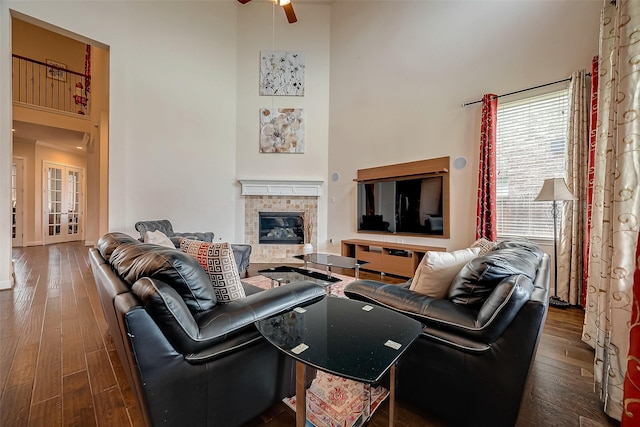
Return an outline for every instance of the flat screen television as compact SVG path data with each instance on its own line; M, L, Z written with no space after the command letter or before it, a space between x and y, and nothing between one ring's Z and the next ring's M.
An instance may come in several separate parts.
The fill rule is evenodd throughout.
M388 180L362 181L357 184L357 230L363 232L374 232L425 235L430 236L444 236L443 220L444 208L444 176L431 176L418 178L404 177Z

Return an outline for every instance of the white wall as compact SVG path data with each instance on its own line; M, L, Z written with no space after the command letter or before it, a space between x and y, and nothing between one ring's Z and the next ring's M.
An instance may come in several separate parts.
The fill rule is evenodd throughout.
M330 46L329 39L330 19L330 9L328 5L312 4L295 4L295 11L299 22L289 25L281 8L265 2L251 2L238 9L237 126L237 179L291 179L327 181L328 158L329 86L329 68ZM268 107L281 108L303 108L305 112L305 154L287 154L259 153L259 109ZM259 96L260 50L277 50L300 51L305 54L305 93L303 97L289 96ZM325 183L322 196L319 200L318 242L326 242L327 200ZM237 186L238 203L236 229L236 237L241 240L244 235L244 201Z
M177 230L211 230L224 240L240 241L243 236L244 203L239 195L238 178L324 178L326 194L320 200L319 249L340 252L339 239L355 237L355 177L357 169L442 156L467 156L469 167L451 173L451 239L412 239L419 243L458 248L473 240L480 107L460 107L463 102L474 101L487 92L504 93L566 77L576 69L589 67L591 55L596 55L600 1L543 2L535 1L491 2L371 1L295 4L299 23L285 25L281 10L276 10L275 40L272 36L270 4L256 1L243 6L234 1L90 1L0 1L0 268L0 288L10 280L9 179L11 148L10 54L10 8L107 45L110 51L109 228L135 234L134 223L141 219L170 218ZM271 99L258 96L259 50L273 48L306 51L307 91L304 98L275 98L274 105L305 107L307 116L307 152L303 155L258 154L258 109ZM327 178L335 171L341 174L337 183Z
M10 8L108 45L110 49L111 104L110 131L110 229L136 234L132 224L141 219L170 218L176 230L210 230L224 240L241 241L244 235L244 205L239 195L238 178L303 178L326 179L328 143L329 6L325 5L296 5L296 12L301 22L289 26L281 8L273 16L271 4L262 2L240 5L235 2L101 2L74 3L74 8L61 8L59 2L27 2L3 2L3 9ZM303 107L306 113L306 153L302 155L271 155L258 153L258 108L272 106ZM305 51L307 63L307 89L305 97L258 97L259 51L272 48ZM326 221L326 201L323 210Z
M468 158L468 166L462 170L451 169L451 239L387 236L387 240L433 245L455 250L474 241L480 113L480 104L462 109L461 104L480 99L484 93L502 94L569 77L571 72L583 68L590 69L591 57L597 55L600 1L543 2L537 1L459 1L453 2L417 1L362 1L358 2L333 2L331 9L331 78L329 172L338 171L341 176L340 181L328 185L330 201L328 215L328 237L337 240L353 237L383 239L378 235L356 234L356 201L354 180L357 169L445 156Z
M110 49L110 141L109 164L109 228L135 234L134 223L142 219L170 218L176 230L212 230L221 238L233 239L235 215L232 199L235 190L236 138L236 2L58 2L21 1L17 2L2 2L3 24L9 8L108 45ZM10 49L3 47L2 54L3 61L10 56ZM2 106L3 119L10 108L5 101ZM6 34L3 26L3 46Z

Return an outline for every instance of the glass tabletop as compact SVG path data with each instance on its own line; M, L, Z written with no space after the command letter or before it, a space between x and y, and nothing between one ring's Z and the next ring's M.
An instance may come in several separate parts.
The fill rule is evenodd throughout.
M372 384L378 382L387 370L397 361L400 356L421 333L423 327L419 322L388 309L348 299L327 297L310 305L298 307L289 312L256 322L257 328L268 341L292 357L306 364L342 377Z
M365 261L358 261L357 259L353 258L335 255L318 253L310 253L312 254L300 255L296 255L295 257L309 263L328 266L332 266L340 268L354 269L368 263Z
M329 286L342 280L338 278L329 276L320 272L317 272L300 268L285 266L275 267L258 271L260 275L267 277L281 284L287 284L296 281L305 280L313 282L324 287Z

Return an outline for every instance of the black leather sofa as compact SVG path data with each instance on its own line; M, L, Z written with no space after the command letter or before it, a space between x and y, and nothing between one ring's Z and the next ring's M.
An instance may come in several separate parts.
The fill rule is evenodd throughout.
M488 253L469 262L458 274L451 284L447 299L436 299L409 290L410 281L403 285L391 285L369 280L355 281L345 287L345 294L350 298L381 305L403 313L425 324L423 333L399 361L397 375L397 397L441 418L449 426L512 426L516 423L525 385L543 327L548 307L549 287L549 257L528 240L514 239L499 243Z
M141 234L138 240L143 241L147 231L160 231L169 238L176 248L180 248L180 239L183 238L208 242L214 242L214 232L175 232L171 222L165 218L161 220L157 220L137 221L134 228ZM234 257L240 276L244 278L247 274L250 263L250 257L252 250L251 244L231 244Z
M192 256L175 249L142 243L124 233L110 233L100 238L97 248L90 248L90 261L105 317L127 377L147 425L192 426L239 426L254 418L284 397L295 394L295 368L292 360L265 341L254 326L254 321L324 297L323 288L310 282L299 282L266 291L244 283L246 298L226 303L217 303L207 274Z

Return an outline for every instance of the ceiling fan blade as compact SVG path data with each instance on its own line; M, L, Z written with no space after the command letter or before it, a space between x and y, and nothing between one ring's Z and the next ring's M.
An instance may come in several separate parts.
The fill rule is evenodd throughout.
M239 3L244 4L248 3L248 2L252 0L238 0Z
M287 5L282 6L285 12L287 19L289 23L293 23L297 22L297 20L293 7L291 3L285 4Z

